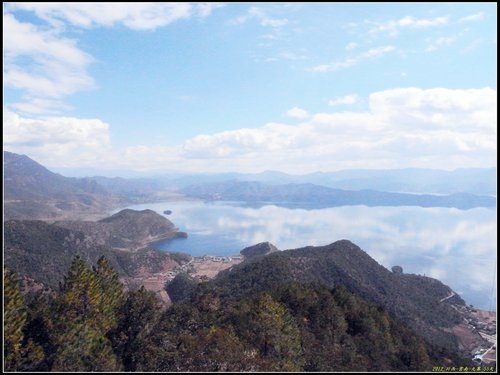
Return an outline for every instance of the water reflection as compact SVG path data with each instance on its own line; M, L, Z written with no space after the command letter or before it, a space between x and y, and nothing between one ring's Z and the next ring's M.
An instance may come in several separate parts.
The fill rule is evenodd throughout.
M325 245L340 239L348 239L357 244L381 264L389 269L394 265L401 265L405 272L420 274L438 278L461 294L467 302L482 308L491 309L496 307L496 296L495 277L497 229L495 208L476 208L465 211L452 208L388 207L347 206L316 209L286 208L270 204L259 207L241 206L232 202L207 204L202 202L167 202L129 207L136 209L150 208L161 214L166 209L174 211L168 217L180 230L188 232L189 238L170 241L158 245L161 249L186 252L196 255L210 254L217 255L236 255L242 248L259 242L270 241L282 250L312 245Z

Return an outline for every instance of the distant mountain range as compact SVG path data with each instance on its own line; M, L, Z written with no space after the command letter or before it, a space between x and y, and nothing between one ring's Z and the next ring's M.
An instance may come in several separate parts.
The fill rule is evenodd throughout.
M273 185L293 183L298 184L309 183L333 188L349 190L373 190L390 192L432 194L470 193L480 195L496 195L496 168L462 168L451 171L420 168L409 168L405 169L386 169L372 170L368 169L346 170L334 172L319 172L302 175L292 175L280 172L270 171L254 174L232 173L206 174L184 174L178 173L145 178L127 178L92 177L90 178L114 192L122 194L136 194L140 196L145 192L184 188L191 185L208 184L230 181L250 181Z
M300 184L268 185L258 182L230 181L220 183L193 185L180 190L187 196L207 200L234 201L240 201L256 203L263 202L270 202L280 205L318 208L351 205L382 206L410 206L433 207L453 207L461 209L469 209L475 207L491 207L496 205L496 198L487 196L480 196L467 193L458 193L447 195L413 194L384 192L369 190L352 191L337 189L311 184Z
M426 169L376 170L356 170L295 176L277 172L265 172L258 174L248 174L230 173L207 175L178 174L160 177L134 179L98 177L68 178L52 172L28 157L4 151L4 219L39 219L48 221L65 220L93 220L105 217L112 209L129 204L180 199L186 197L208 200L225 200L242 201L256 205L267 202L296 207L315 208L349 205L387 206L453 207L463 209L478 207L492 207L496 205L496 168L484 169L459 169L452 172Z

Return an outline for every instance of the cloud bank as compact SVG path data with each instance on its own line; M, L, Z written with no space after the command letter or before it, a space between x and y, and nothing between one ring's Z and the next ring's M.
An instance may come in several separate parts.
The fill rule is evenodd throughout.
M488 167L496 165L496 90L489 88L457 90L443 88L425 89L410 87L373 92L367 99L368 109L364 111L322 112L313 114L298 125L273 122L254 128L246 128L196 136L174 147L153 147L146 145L135 145L123 150L112 149L109 138L109 126L98 119L48 118L41 120L31 120L7 111L4 117L5 147L12 152L24 152L38 160L53 166L72 166L91 165L103 168L107 165L142 170L171 170L215 172L233 170L251 172L274 169L292 173L305 173L321 170L326 171L353 168L380 168L425 167L452 169L462 167ZM304 114L295 108L290 114ZM340 97L340 101L351 102Z

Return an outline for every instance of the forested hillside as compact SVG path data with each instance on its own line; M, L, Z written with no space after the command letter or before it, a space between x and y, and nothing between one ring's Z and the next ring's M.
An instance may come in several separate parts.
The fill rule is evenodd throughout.
M462 361L455 354L429 344L401 322L396 321L382 308L369 303L340 286L332 288L316 283L283 282L281 285L238 298L225 298L216 289L202 288L192 300L176 304L164 311L153 293L142 289L124 294L117 274L104 257L92 268L77 256L73 261L59 291L49 294L27 297L22 295L13 274L8 271L4 272L5 296L5 339L4 343L5 369L11 371L288 371L428 371L445 361Z

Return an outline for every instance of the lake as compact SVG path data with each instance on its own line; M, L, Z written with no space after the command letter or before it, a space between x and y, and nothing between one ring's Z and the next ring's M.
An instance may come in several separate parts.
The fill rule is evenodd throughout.
M461 295L467 303L483 309L496 310L496 279L497 225L495 208L478 208L463 210L453 208L383 207L349 206L315 209L280 207L270 203L253 207L236 202L220 202L208 203L195 201L142 204L126 207L138 210L149 208L161 214L166 210L172 210L172 215L164 215L181 230L188 233L188 238L181 238L155 244L156 249L184 252L194 255L237 255L242 248L267 240L282 250L312 245L326 245L341 239L348 239L359 246L379 263L389 269L396 264L403 267L404 272L425 275L439 279Z

